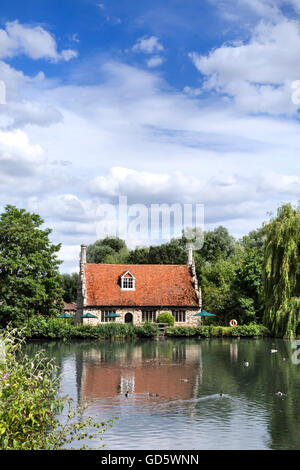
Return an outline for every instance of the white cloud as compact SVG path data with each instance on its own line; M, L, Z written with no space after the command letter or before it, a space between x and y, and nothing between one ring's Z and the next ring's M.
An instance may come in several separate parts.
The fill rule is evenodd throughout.
M291 97L291 83L300 77L300 64L298 58L298 51L300 47L300 30L298 22L284 19L280 23L272 24L261 21L256 27L249 42L240 43L229 45L224 45L212 51L206 56L195 53L190 53L190 57L197 68L206 78L203 88L207 90L213 90L233 97L237 106L244 111L277 114L285 113L292 114L296 112L297 108L293 103Z
M160 52L164 50L164 46L160 43L158 38L154 36L146 37L147 36L140 38L139 38L137 42L133 47L133 51L138 52L142 52L147 54L151 54L156 52Z
M148 67L150 68L154 68L160 65L164 62L164 59L162 57L158 56L153 56L155 57L152 57L146 61Z
M41 146L37 144L30 144L28 137L23 131L17 130L13 132L4 132L0 131L0 159L2 172L12 172L13 174L17 174L27 168L31 172L31 167L35 167L44 162L44 155Z
M203 91L201 88L198 88L187 86L185 88L184 86L183 92L187 94L188 95L195 97L201 95Z
M43 59L47 59L56 62L60 60L68 61L78 55L77 51L69 49L62 50L60 54L57 50L57 45L54 36L52 35L40 26L35 26L33 27L21 24L17 21L15 21L6 23L5 30L1 29L0 32L0 58L12 57L20 54L24 54L34 60Z

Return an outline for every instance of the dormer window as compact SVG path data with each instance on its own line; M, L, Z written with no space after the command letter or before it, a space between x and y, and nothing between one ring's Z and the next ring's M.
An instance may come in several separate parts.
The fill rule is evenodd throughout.
M124 290L135 290L135 277L129 272L131 271L127 271L121 278L121 289Z

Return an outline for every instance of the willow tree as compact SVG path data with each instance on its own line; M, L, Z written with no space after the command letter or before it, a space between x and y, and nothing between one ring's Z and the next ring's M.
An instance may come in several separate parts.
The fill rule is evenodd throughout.
M300 206L294 208L289 204L285 204L278 209L277 217L271 219L269 223L264 226L263 230L266 236L263 274L264 278L264 291L265 303L264 322L269 328L274 335L292 338L296 336L297 330L300 320Z

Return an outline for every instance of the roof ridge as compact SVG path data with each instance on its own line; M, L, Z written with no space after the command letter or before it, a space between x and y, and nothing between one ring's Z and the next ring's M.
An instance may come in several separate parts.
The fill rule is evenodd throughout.
M145 264L130 264L106 263L86 263L86 265L106 266L180 266L189 267L185 264Z

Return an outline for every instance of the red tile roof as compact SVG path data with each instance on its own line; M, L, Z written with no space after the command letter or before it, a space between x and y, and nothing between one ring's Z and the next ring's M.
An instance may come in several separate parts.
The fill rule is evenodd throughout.
M149 306L198 307L198 299L193 285L192 276L189 268L184 265L127 265L105 264L86 264L85 269L87 300L87 306ZM120 278L126 271L130 271L135 278L135 290L121 290Z

